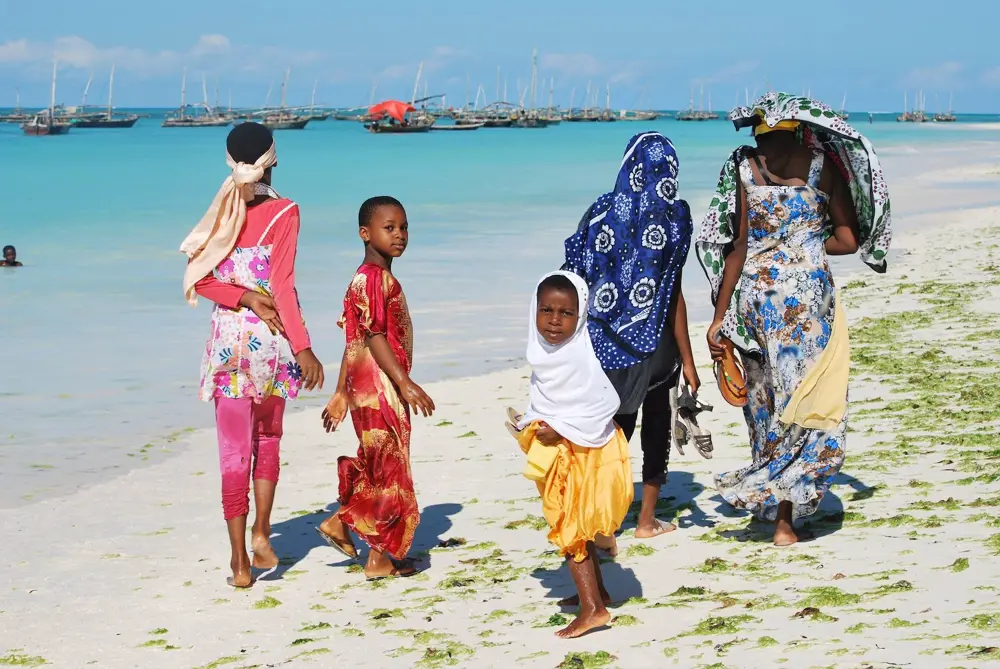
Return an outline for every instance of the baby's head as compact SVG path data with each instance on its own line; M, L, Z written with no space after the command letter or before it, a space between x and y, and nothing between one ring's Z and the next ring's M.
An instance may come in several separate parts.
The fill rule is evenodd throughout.
M580 316L579 294L576 287L569 278L559 273L547 277L538 285L536 297L537 306L536 315L536 326L539 333L549 345L560 345L569 340L576 332Z
M385 258L395 258L402 255L408 244L408 223L405 210L398 200L390 196L376 196L365 201L359 211L359 234L366 246L370 245L373 249Z

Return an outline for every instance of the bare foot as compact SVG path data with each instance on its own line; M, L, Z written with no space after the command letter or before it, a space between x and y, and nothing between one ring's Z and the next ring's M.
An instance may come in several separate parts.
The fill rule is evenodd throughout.
M776 524L773 540L775 546L784 547L790 546L798 543L799 538L795 531L794 526L790 523L779 519Z
M618 547L615 535L608 537L598 534L595 538L595 544L598 549L607 553L612 557L616 557L618 553Z
M578 607L580 602L579 595L574 595L558 601L557 605L561 607ZM610 596L603 588L600 592L603 604L607 606L611 604L612 600Z
M336 549L348 557L354 559L358 557L357 550L352 541L348 527L340 518L336 513L325 520L318 526L317 530L323 537L330 546Z
M235 588L249 588L253 583L252 573L250 568L250 564L242 563L239 561L231 561L232 576L226 579L228 585Z
M672 523L664 523L655 518L649 525L643 524L639 524L635 532L636 539L645 538L651 538L675 531L678 528Z
M252 563L253 567L259 569L272 569L278 566L279 560L272 547L269 538L261 534L252 536L251 546L253 554Z
M606 610L594 612L586 616L582 614L566 627L556 633L556 636L565 639L577 638L595 629L603 627L607 625L611 618L610 613Z

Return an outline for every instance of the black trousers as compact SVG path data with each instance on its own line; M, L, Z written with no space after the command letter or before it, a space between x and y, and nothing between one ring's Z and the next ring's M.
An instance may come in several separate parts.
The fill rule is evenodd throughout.
M666 481L666 473L669 461L671 438L671 417L670 390L677 385L679 371L666 381L647 391L642 406L643 419L640 431L641 448L643 453L642 476L643 482L656 485L664 485ZM622 430L627 440L631 441L636 427L638 412L616 415L614 419Z

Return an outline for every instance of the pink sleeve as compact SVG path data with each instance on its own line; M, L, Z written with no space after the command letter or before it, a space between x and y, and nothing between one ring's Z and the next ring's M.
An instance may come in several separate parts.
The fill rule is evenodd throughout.
M278 312L294 355L312 346L302 315L295 286L294 268L300 222L298 205L291 208L274 226L274 236L272 244L270 284Z
M246 291L244 287L220 281L212 274L208 274L195 284L196 293L202 297L229 309L238 309L240 301Z

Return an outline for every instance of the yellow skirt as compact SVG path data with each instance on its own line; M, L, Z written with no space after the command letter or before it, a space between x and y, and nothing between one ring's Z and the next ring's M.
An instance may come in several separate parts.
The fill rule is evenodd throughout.
M539 449L556 451L543 478L536 481L542 502L544 516L550 528L548 539L559 548L562 554L579 562L587 558L587 543L594 541L596 535L612 536L621 525L633 500L633 483L628 442L619 428L605 446L596 449L580 447L565 440L556 446L544 446L534 438L539 426L534 422L523 430L518 439L520 447L527 454L535 448L533 460L546 462L550 458L538 457Z

